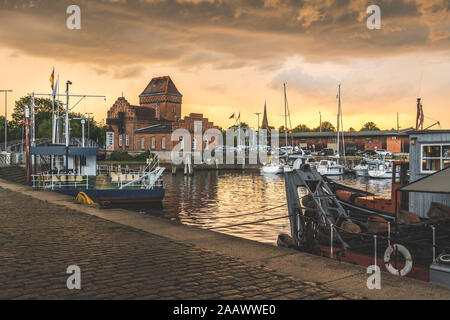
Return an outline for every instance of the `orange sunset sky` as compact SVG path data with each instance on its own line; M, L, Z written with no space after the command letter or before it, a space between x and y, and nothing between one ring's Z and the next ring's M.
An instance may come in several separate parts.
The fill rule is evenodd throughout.
M257 124L256 112L262 112L266 100L270 124L277 127L283 124L282 82L286 82L292 125L305 124L311 127L319 126L319 110L324 121L336 122L337 105L336 96L338 83L342 82L342 101L345 129L352 127L359 130L366 121L373 121L383 129L396 127L396 113L400 113L400 128L412 127L415 122L417 96L423 99L426 127L439 119L442 128L450 128L450 0L384 0L380 1L306 0L118 0L89 1L85 0L60 1L46 0L16 1L0 0L0 89L14 89L9 101L10 113L15 100L33 91L50 93L49 77L53 66L61 81L72 80L71 93L105 95L108 99L93 99L82 102L74 111L93 112L97 120L105 119L107 110L122 93L131 104L138 104L138 96L153 76L170 75L183 97L183 115L193 112L201 113L220 126L227 128L234 123L227 118L234 112L241 112L241 119L254 128ZM381 7L382 30L370 30L366 28L367 8L372 3ZM81 7L81 30L67 30L66 25L66 9L72 3ZM0 96L0 115L4 112L4 98Z

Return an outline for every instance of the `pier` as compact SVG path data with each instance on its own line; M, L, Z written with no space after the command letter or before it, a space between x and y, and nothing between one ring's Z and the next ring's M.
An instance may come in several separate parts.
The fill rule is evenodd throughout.
M6 299L241 299L450 299L450 291L424 282L382 274L382 290L367 290L366 285L367 276L365 268L285 248L281 248L214 232L177 224L167 220L120 209L101 210L97 207L77 204L71 197L49 192L33 191L28 187L0 180L2 208L0 212L4 258L0 260L1 279L0 298ZM66 286L67 275L66 270L69 265L77 265L81 268L82 290L68 290Z

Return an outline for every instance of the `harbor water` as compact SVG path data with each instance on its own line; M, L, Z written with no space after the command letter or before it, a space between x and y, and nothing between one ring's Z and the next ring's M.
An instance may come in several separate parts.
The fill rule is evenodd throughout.
M222 171L196 171L194 176L185 176L181 173L174 176L168 173L164 174L163 178L166 191L166 195L161 208L146 207L137 209L144 214L159 215L183 224L216 231L239 237L275 245L279 234L284 233L290 234L290 228L287 210L283 175L264 175L257 172ZM331 178L346 185L368 191L381 196L390 196L391 180L387 179L374 180L349 174L344 176ZM261 220L270 220L274 220L256 223Z

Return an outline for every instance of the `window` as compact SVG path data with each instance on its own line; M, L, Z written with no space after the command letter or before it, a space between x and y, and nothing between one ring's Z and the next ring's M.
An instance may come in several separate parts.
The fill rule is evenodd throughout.
M126 140L125 144L128 148L129 144L129 136L130 135L126 134Z
M450 145L442 145L435 144L431 145L422 145L421 156L422 167L421 170L422 173L432 173L436 171L440 170L450 165Z
M165 150L166 148L166 138L162 138L162 149Z
M197 148L197 143L196 138L193 138L192 143L194 152Z
M144 150L145 148L145 140L143 137L141 140L141 149Z
M209 143L208 139L205 139L204 142L204 146L205 150L208 149Z
M121 133L119 136L119 147L121 147L123 142L123 137Z
M154 137L152 137L152 149L155 149L156 147L156 141Z

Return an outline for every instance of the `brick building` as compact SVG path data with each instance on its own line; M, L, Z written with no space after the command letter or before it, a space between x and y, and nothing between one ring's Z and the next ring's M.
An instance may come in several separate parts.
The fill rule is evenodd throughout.
M182 96L169 76L165 76L152 79L145 89L139 96L140 106L132 106L124 97L119 97L112 107L108 110L106 122L109 126L107 135L111 138L108 150L125 151L132 151L153 150L157 151L166 150L172 150L173 146L179 143L177 141L171 142L171 136L173 131L180 128L185 129L192 133L194 132L194 122L199 120L202 124L202 130L203 132L211 128L218 128L211 122L201 114L193 113L183 119L181 115ZM191 141L197 148L204 147L205 142L195 141Z

